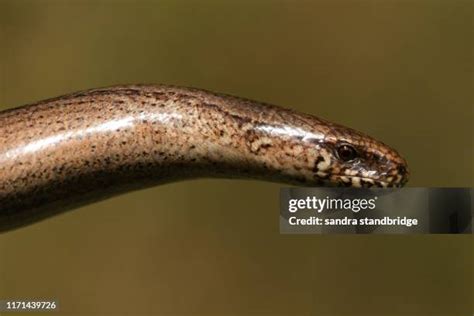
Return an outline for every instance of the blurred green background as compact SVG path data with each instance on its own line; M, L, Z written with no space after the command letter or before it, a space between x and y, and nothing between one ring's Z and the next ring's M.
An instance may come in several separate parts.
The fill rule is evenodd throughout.
M270 102L324 117L371 134L398 149L407 158L412 174L410 186L473 186L473 1L440 0L388 1L279 1L247 0L215 1L54 1L0 0L0 110L73 91L122 83L164 83L198 87ZM199 180L162 186L113 198L0 236L0 299L53 298L59 300L61 313L84 315L397 315L468 315L472 314L473 288L472 236L351 236L279 235L278 206L279 185L253 181Z

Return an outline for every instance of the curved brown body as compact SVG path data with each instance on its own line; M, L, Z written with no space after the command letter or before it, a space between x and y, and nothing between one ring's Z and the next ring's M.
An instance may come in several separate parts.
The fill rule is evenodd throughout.
M406 163L393 149L361 133L308 115L248 100L195 89L156 85L152 86L123 86L85 91L40 102L0 113L0 231L24 225L77 206L127 191L181 179L204 177L229 177L252 178L304 185L401 186L407 179ZM333 150L342 142L355 147L359 155L358 161L340 161Z

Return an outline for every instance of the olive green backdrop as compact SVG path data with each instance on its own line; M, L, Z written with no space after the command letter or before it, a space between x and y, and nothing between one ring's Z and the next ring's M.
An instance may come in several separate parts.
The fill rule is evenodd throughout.
M199 87L274 103L327 118L371 134L398 149L407 158L412 174L409 186L473 186L473 1L258 1L46 1L0 0L0 110L77 90L121 83L164 83ZM104 201L13 232L0 235L0 298L58 298L63 314L220 315L471 315L473 295L472 236L288 236L278 234L278 195L280 185L253 181L197 180L153 188Z

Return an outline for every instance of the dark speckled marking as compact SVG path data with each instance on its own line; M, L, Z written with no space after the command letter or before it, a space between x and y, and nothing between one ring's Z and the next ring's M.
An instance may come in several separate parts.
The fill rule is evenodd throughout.
M306 114L250 100L197 89L158 85L135 85L89 90L46 100L0 113L0 231L22 226L74 207L128 191L177 180L204 177L252 178L301 185L401 186L406 182L408 172L405 161L394 150L366 135L348 128ZM340 141L350 144L363 154L356 163L339 161L333 151Z

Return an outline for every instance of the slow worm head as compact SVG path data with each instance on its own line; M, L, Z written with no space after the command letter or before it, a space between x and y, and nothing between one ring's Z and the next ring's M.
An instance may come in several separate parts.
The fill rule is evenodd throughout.
M22 226L75 207L127 191L178 180L207 177L251 178L302 185L337 185L361 187L379 186L384 187L402 186L408 179L407 163L397 152L386 145L358 131L309 115L262 103L203 90L161 85L133 85L97 89L75 93L0 112L0 231Z

